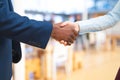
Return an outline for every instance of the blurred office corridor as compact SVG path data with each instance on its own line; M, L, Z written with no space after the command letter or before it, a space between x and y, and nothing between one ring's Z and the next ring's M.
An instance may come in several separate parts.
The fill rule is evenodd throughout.
M22 59L19 63L14 65L13 70L14 72L13 77L14 75L13 80L114 80L118 70L120 66L120 22L117 22L119 23L115 25L115 27L110 29L98 32L93 32L82 35L79 35L79 36L73 45L69 47L66 47L55 41L54 39L50 38L50 41L49 41L46 49L44 50L34 47L29 45L23 44L22 49L23 47L23 54ZM105 15L106 13L112 9L117 2L119 0L12 0L13 2L15 12L23 16L27 16L28 18L33 19L40 21L49 21L53 23L56 23L64 21L73 21L71 22L78 21L93 18Z
M81 57L80 55L80 59L82 56L82 66L81 68L74 71L69 75L65 76L65 74L64 74L59 73L58 75L58 79L56 80L114 80L118 70L120 66L120 48L119 48L115 51L93 51L95 50L88 52L90 53L86 54L83 53Z

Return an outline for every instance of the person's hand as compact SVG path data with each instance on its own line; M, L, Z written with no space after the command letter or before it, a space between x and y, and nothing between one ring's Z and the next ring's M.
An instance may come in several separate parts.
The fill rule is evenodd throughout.
M73 26L63 26L65 27L61 26L63 23L55 23L57 24L53 24L53 28L51 36L56 40L60 42L61 41L63 40L68 43L65 45L71 45L74 41L76 38L78 34L78 33Z
M78 23L77 22L73 22L67 21L65 23L64 21L61 25L62 29L64 27L69 27L67 28L72 27L73 27L77 33L78 35L80 30ZM70 43L64 40L61 40L60 43L66 45L67 45L69 44Z

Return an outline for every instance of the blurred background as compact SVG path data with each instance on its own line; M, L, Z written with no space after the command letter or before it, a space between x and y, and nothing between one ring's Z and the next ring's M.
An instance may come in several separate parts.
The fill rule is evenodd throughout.
M13 75L12 80L114 80L118 70L120 66L120 22L119 22L114 26L116 27L112 28L102 31L80 35L78 37L76 41L70 46L66 47L53 39L52 38L50 39L46 49L45 50L21 43L22 47L22 59L19 63L15 64L13 64ZM104 15L114 7L118 0L12 0L15 12L23 16L27 16L31 19L34 19L40 21L49 21L53 23L61 22L66 20L74 22L74 21L78 21L92 18Z

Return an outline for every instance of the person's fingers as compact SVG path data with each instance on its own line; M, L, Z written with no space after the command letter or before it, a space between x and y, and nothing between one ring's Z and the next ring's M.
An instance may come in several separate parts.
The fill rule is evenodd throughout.
M59 41L61 44L67 45L67 43L63 40Z
M69 45L73 44L71 42L67 42L67 45L71 46Z
M63 44L64 42L64 40L61 40L60 43Z
M74 28L70 28L72 29L68 32L66 33L69 35L65 36L65 37L64 41L67 42L67 44L72 44L76 38L77 37L72 30ZM68 43L68 42L69 42L70 43Z
M63 40L62 40L59 42L65 46L67 46L67 42L66 42Z
M74 28L73 32L75 36L78 36L78 30L77 32Z
M71 35L67 38L67 41L65 42L69 43L67 42L72 43L74 42L74 38L73 40L72 35Z
M71 35L71 38L74 40L76 40L76 35Z
M64 40L60 41L60 43L65 45L66 46L71 44L75 41L70 37L66 38Z
M68 21L61 23L61 25L59 26L63 27L67 25L68 23Z
M67 42L63 40L62 40L59 42L65 46L70 46L72 43L71 42Z
M65 41L64 40L64 45L67 46L67 42Z

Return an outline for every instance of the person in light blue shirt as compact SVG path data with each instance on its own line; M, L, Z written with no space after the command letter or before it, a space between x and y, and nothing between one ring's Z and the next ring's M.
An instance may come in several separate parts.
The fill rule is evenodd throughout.
M75 27L78 32L78 34L82 34L86 33L99 31L107 29L113 27L119 20L120 22L120 0L119 0L113 9L106 14L106 15L94 18L92 18L88 20L78 21L74 22L66 21L60 26L64 27L67 26L71 26ZM66 42L62 40L61 43L65 45L70 44L70 42Z
M120 22L120 0L118 2L112 10L106 14L106 15L95 18L90 19L88 20L80 21L76 22L79 24L80 29L80 33L83 33L94 32L107 29L114 26L119 20Z
M79 21L75 22L71 22L67 21L65 22L61 25L62 27L67 26L72 26L76 28L77 31L78 29L78 34L82 34L86 33L99 31L107 29L113 27L119 20L120 22L120 0L119 0L113 9L106 14L106 15L95 18L94 18L87 20ZM120 80L120 67L116 76L115 80ZM70 42L66 42L62 40L61 43L63 43L65 45L69 43L70 45Z
M80 21L74 22L66 21L60 26L64 26L62 27L67 26L71 26L75 27L77 27L75 28L79 30L79 34L87 33L92 32L94 32L107 29L114 26L119 20L120 22L120 0L119 0L113 9L106 14L106 15L94 18L87 20Z

